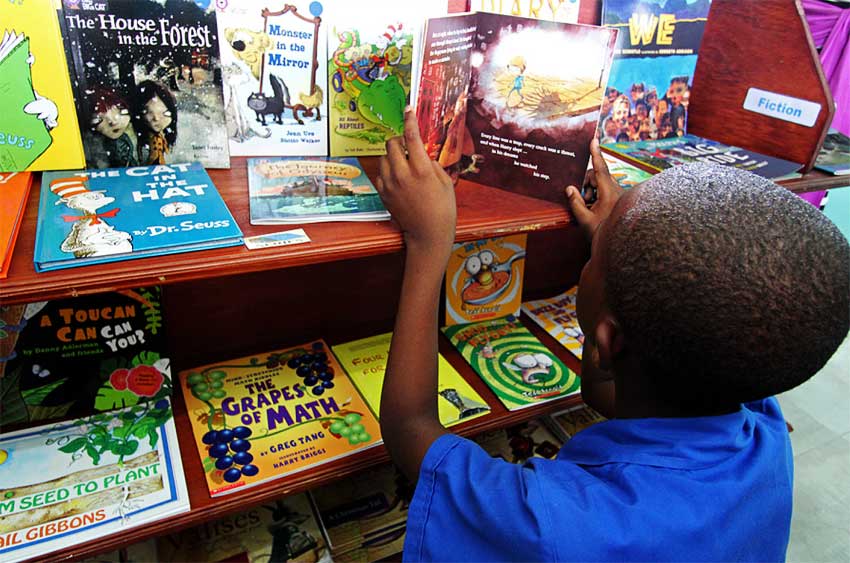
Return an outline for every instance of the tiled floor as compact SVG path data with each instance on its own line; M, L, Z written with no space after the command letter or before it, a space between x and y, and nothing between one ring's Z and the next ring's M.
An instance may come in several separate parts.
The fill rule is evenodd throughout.
M786 561L793 563L850 562L850 338L848 338L822 370L809 381L779 397L786 420L795 428L791 435L795 461L794 501L790 543Z

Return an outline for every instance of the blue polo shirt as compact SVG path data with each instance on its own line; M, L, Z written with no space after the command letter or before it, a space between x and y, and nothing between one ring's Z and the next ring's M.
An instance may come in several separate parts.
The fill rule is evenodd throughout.
M734 414L694 418L621 419L599 423L584 430L568 441L554 460L533 459L521 466L492 458L475 443L448 433L434 442L426 454L409 511L404 561L691 561L784 561L789 536L792 502L792 453L786 425L775 398L744 405Z

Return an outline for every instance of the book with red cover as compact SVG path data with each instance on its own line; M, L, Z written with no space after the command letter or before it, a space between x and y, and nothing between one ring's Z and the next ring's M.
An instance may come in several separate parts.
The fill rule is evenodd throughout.
M32 181L32 176L30 172L15 172L11 173L0 174L0 280L7 277L13 251L19 231Z

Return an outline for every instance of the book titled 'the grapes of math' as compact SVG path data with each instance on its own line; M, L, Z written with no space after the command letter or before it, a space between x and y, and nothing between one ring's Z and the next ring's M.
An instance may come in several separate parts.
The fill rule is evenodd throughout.
M365 402L322 341L318 340L301 345L198 367L180 372L179 377L195 440L211 497L227 494L334 460L381 443L380 427Z

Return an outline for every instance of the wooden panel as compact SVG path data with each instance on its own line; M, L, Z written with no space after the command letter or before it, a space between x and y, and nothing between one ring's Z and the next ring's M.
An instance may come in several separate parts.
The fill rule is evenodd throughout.
M697 63L690 100L688 123L689 133L804 164L806 171L811 170L834 113L833 101L798 0L763 0L743 3L733 0L713 0ZM752 87L814 102L822 107L814 127L807 127L744 110L743 105L747 92Z

